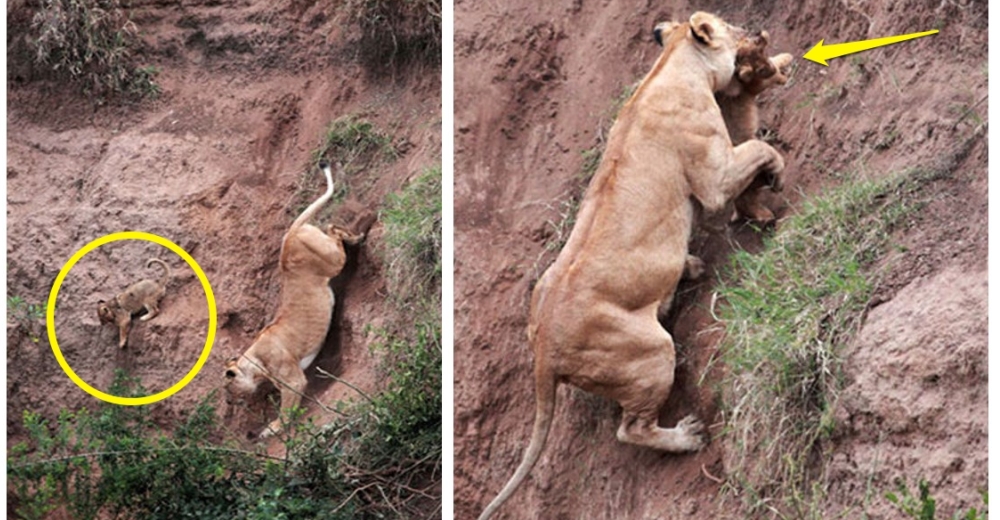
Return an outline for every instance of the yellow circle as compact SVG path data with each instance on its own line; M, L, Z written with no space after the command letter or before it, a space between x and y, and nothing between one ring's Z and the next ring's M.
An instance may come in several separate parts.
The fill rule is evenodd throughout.
M216 303L209 281L197 262L183 249L169 240L154 234L144 232L130 231L109 234L92 241L75 253L59 272L49 296L46 312L47 331L49 340L58 363L75 384L94 397L113 404L134 406L154 403L169 397L179 391L193 379L207 361L215 338L217 324ZM153 242L169 249L185 260L195 273L200 281L205 292L208 304L209 320L208 333L203 351L193 368L177 383L171 387L153 395L138 397L124 397L111 395L94 388L80 378L67 363L58 345L55 330L54 318L57 295L62 283L73 266L89 252L105 244L120 240L143 240Z

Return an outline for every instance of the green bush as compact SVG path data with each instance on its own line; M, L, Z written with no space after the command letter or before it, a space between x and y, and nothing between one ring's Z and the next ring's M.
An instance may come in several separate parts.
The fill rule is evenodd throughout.
M158 96L160 89L153 79L157 72L154 67L145 67L136 65L133 54L140 44L135 24L129 20L119 0L44 0L33 18L30 38L36 62L48 67L59 76L80 84L87 93L104 96L112 94L130 97Z
M353 115L348 115L336 119L330 123L319 148L313 151L312 160L314 166L324 159L333 164L338 164L351 172L359 171L380 160L392 160L396 158L396 151L388 134L366 119Z
M884 497L900 511L908 517L917 520L935 520L937 516L937 506L936 501L930 494L930 485L926 480L920 479L918 486L919 497L915 497L910 492L905 480L901 478L896 481L896 492L887 492ZM970 508L965 513L957 512L952 516L952 520L986 520L988 516L988 492L982 491L983 509Z
M22 298L18 296L8 296L6 301L7 307L7 321L17 326L19 330L35 343L39 342L41 338L43 325L42 321L45 316L45 307L39 304L32 304L28 303Z
M440 306L441 256L441 168L437 167L426 171L411 182L400 191L389 195L380 213L380 220L385 228L384 243L385 263L393 297L399 301L410 303L421 301L433 296L431 303L436 307Z
M156 433L147 408L103 404L94 415L86 410L61 413L54 425L32 412L24 413L24 424L30 439L11 448L7 466L8 483L14 511L24 519L41 519L56 508L63 507L75 518L85 520L100 518L159 519L213 519L338 518L328 514L333 505L342 502L345 496L333 495L322 482L302 478L293 459L272 459L265 454L249 452L231 446L214 444L208 439L219 436L215 410L208 403L215 398L211 393L175 429L173 437ZM148 392L119 370L109 393L135 397ZM342 518L351 518L348 510Z
M110 513L116 517L161 519L174 518L217 518L233 507L234 502L220 485L242 468L238 462L243 456L233 459L228 454L204 449L204 442L209 428L214 427L214 412L204 401L179 428L174 438L151 435L152 427L147 408L104 404L95 415L84 409L74 413L63 411L53 426L33 412L24 412L24 424L30 439L13 447L8 464L8 481L13 485L17 513L27 519L42 518L51 510L63 505L76 519L101 518ZM149 393L120 370L109 392L115 395L137 396Z

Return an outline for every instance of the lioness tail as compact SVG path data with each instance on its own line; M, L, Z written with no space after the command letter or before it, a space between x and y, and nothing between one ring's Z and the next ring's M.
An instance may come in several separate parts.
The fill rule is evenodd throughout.
M324 160L318 163L326 178L327 184L327 191L315 201L300 214L292 224L289 229L288 233L291 234L313 217L316 212L332 197L334 190L334 186L330 164Z
M499 494L493 499L480 516L478 520L488 520L515 491L527 476L539 458L544 448L553 418L555 405L557 385L556 378L543 367L536 366L536 416L530 441L520 465Z

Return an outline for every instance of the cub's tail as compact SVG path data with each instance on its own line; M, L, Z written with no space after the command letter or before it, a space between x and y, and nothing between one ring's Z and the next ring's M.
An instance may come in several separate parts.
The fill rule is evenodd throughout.
M147 261L146 267L149 268L152 264L156 263L160 264L163 268L164 272L159 281L158 280L159 285L165 287L171 276L171 270L168 264L162 260L158 258L152 258Z

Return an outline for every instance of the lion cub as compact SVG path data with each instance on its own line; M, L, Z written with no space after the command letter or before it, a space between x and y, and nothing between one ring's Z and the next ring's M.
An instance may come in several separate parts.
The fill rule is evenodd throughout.
M733 80L726 90L716 95L728 132L734 146L755 138L756 133L759 128L759 113L756 101L757 96L773 86L786 84L788 77L782 70L792 63L793 57L786 52L770 58L765 54L770 38L767 31L762 31L756 35L743 38L737 47L736 68ZM739 217L765 224L775 221L774 213L759 201L761 190L768 187L775 191L780 191L783 186L772 177L767 175L761 175L733 202Z
M332 196L334 188L330 166L324 161L319 164L327 180L327 190L294 221L283 237L280 254L281 295L276 317L258 335L251 346L240 356L228 360L225 367L227 402L233 404L252 394L262 382L269 381L280 390L282 412L299 406L307 383L305 370L319 354L331 323L335 298L328 282L340 273L346 262L344 244L357 245L363 241L365 233L355 234L331 224L324 232L308 222ZM261 439L280 433L282 429L282 417L278 417L259 434Z
M146 267L150 267L154 263L159 263L163 268L163 274L159 280L144 279L133 284L109 301L99 300L97 310L99 319L102 324L116 324L119 329L119 347L124 348L127 343L127 339L131 326L132 316L144 309L147 313L139 319L146 322L159 314L159 302L165 294L166 285L171 276L171 270L167 263L157 258L152 258L147 262Z

